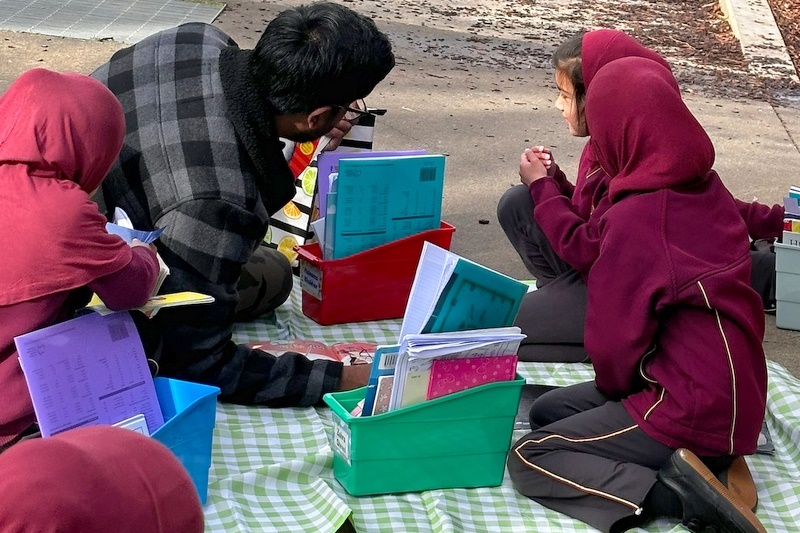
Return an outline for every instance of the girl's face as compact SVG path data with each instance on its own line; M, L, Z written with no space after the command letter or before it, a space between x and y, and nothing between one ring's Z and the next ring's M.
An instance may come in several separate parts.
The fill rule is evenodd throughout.
M555 81L559 91L558 97L555 102L555 107L559 110L566 121L571 134L578 137L586 137L588 133L583 117L578 114L578 103L575 99L574 94L575 93L573 84L568 75L562 69L556 69L555 76Z

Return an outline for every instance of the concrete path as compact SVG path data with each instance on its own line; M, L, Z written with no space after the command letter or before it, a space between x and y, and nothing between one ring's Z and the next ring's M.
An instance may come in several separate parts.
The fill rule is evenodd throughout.
M514 1L435 0L422 1L368 0L346 4L377 19L379 26L393 38L398 66L367 101L370 105L390 109L376 130L376 149L423 148L448 155L443 217L457 227L452 248L456 252L520 279L530 277L495 221L497 200L506 189L520 181L517 174L519 153L534 142L549 145L568 176L574 176L583 140L570 137L562 118L552 105L556 93L548 60L554 45L581 27L592 27L586 13L576 11L576 6L587 2L552 0L525 7L542 11L534 25L528 13L527 27L513 17L522 6ZM686 93L686 101L713 139L717 152L716 167L734 195L747 200L757 197L764 203L778 203L791 185L800 183L800 108L774 107L765 101L720 99L696 93ZM35 66L88 73L122 46L118 43L73 40L7 32L0 34L0 91L20 73ZM215 23L231 34L243 48L253 47L262 29L274 14L295 1L280 3L240 0L231 3ZM767 317L765 348L770 358L779 361L800 377L800 333L775 329L773 317Z

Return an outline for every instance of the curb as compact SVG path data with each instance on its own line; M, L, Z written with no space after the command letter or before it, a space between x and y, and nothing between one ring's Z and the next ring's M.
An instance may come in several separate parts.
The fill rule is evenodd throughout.
M759 76L769 78L781 78L790 77L794 82L799 83L798 74L790 57L767 0L718 0L721 9L728 21L734 34L739 41L742 50L751 72Z

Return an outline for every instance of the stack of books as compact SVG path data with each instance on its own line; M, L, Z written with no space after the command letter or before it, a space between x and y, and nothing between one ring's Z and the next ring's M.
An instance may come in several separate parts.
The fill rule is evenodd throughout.
M527 288L523 283L429 243L425 243L409 297L398 343L394 345L377 347L363 405L357 408L361 416L380 414L437 398L488 383L515 379L518 347L524 337L519 328L512 326Z

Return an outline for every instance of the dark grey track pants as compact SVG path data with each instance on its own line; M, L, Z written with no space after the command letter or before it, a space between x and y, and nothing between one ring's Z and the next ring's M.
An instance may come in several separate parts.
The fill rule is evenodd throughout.
M657 478L657 472L675 451L657 442L642 431L619 402L610 401L597 390L593 381L547 392L533 403L530 416L534 430L513 445L508 455L508 470L515 487L519 492L549 508L580 520L602 531L623 531L648 519L641 506Z
M253 254L249 262L244 265L237 286L239 301L236 308L236 321L240 322L253 320L260 316L273 311L287 299L293 286L293 276L290 263L286 257L276 249L261 245Z
M586 286L578 272L557 255L533 217L533 204L528 188L522 184L509 189L502 197L498 205L497 214L500 224L509 240L519 254L528 271L536 278L538 290L527 294L524 298L515 324L528 336L521 343L518 353L520 361L557 362L579 362L588 360L583 346L586 305Z

